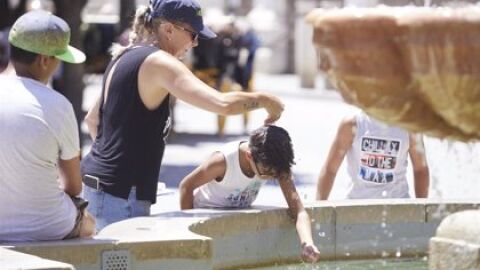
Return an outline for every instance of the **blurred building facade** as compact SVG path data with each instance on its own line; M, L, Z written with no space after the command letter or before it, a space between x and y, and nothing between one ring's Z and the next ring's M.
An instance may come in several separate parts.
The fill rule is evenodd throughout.
M311 76L311 72L316 72L315 54L311 40L311 29L305 25L303 18L308 12L317 7L327 8L335 8L347 6L358 6L369 7L381 4L393 6L413 5L417 6L454 4L459 5L466 3L476 3L474 0L459 1L441 0L198 0L204 9L204 14L208 23L213 24L221 20L223 16L234 16L243 18L251 25L261 40L262 46L257 52L255 67L256 71L267 73L296 73L304 76ZM124 19L129 16L120 15L122 6L148 5L149 0L89 0L83 13L84 21L98 23L102 22L119 23L120 18Z
M296 73L305 77L311 77L316 71L316 59L311 40L311 29L304 22L303 18L308 12L317 7L327 8L335 8L347 6L374 6L379 4L395 6L412 5L421 6L428 5L437 6L450 4L459 5L467 3L477 3L474 0L338 0L198 0L204 8L207 23L214 24L226 16L233 16L242 18L251 25L261 41L262 46L257 52L255 64L255 71L267 73ZM103 54L129 24L137 5L148 5L149 0L82 0L87 3L82 12L83 28L87 42L84 43L87 56ZM51 9L55 6L52 0L0 0L0 5L13 7L25 2L31 5ZM101 64L93 63L87 68L87 72L102 72ZM7 16L0 16L5 21ZM100 62L107 59L96 59Z

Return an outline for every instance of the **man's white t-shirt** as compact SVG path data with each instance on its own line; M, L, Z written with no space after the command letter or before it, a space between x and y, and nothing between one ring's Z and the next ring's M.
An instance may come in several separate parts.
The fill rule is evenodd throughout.
M226 163L226 169L224 177L220 182L213 180L208 183L197 188L194 192L194 208L246 208L251 206L258 194L260 188L266 181L254 176L250 178L243 173L240 166L239 153L239 147L242 142L237 141L228 143L219 151L224 155Z
M59 176L57 167L58 159L69 160L79 155L79 141L77 123L71 103L62 95L40 83L31 79L13 76L0 76L0 230L0 242L13 241L26 241L62 239L73 229L77 213L73 202L61 188L58 180Z

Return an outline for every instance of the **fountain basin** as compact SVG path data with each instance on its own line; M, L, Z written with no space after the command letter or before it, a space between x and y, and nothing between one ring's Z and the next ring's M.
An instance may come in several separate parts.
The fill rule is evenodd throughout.
M294 226L287 214L286 209L269 207L244 210L206 210L200 209L167 213L149 217L135 218L110 225L100 232L94 239L25 243L3 243L1 247L72 265L78 270L95 269L110 270L147 269L198 269L202 270L221 269L234 269L300 262L300 247ZM448 214L467 209L477 209L480 202L463 201L399 200L363 200L328 202L320 202L306 207L312 219L312 228L315 242L321 252L321 260L337 260L422 257L428 253L429 239L433 236L441 220Z

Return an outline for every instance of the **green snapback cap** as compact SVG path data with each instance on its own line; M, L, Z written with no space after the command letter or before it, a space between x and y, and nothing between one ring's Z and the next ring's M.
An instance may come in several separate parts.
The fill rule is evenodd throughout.
M41 10L35 10L27 13L18 18L12 27L9 34L9 42L14 46L29 52L50 56L54 56L63 61L70 63L81 63L85 61L85 54L79 50L69 45L70 39L70 29L67 23L62 19L48 12Z

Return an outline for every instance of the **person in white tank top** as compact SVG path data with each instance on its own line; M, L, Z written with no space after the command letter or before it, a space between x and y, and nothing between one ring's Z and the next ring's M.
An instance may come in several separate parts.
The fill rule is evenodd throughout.
M409 155L413 166L415 190L415 198L428 198L429 180L429 171L426 159L422 135L413 135L400 128L391 126L378 121L362 112L354 116L345 118L339 126L336 137L331 147L326 161L320 173L317 185L317 200L327 200L331 191L338 170L346 154L347 157L347 168L351 181L346 198L350 199L410 198L406 175Z
M182 180L179 187L180 197L180 206L182 210L196 208L243 208L250 207L257 195L260 188L266 180L272 180L277 179L283 194L289 207L289 212L295 221L302 248L302 259L308 262L317 262L320 254L312 239L310 218L303 206L292 179L291 167L294 163L294 155L291 140L285 129L272 125L266 125L252 132L249 142L243 141L232 142L227 144L221 150L216 152Z

